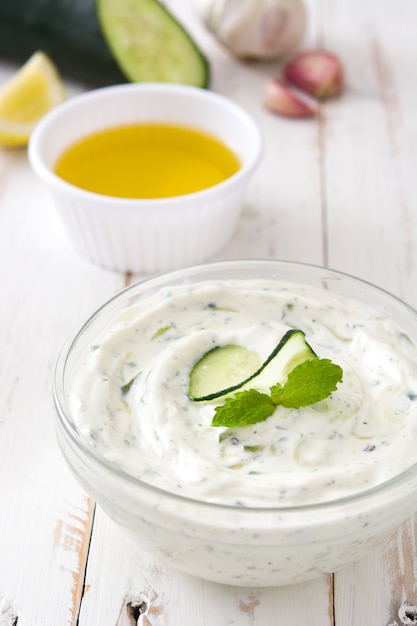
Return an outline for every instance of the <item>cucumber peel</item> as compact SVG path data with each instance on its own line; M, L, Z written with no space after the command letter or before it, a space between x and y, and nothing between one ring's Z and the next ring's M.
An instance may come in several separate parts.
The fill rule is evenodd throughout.
M238 390L252 389L267 391L277 383L283 383L291 371L298 365L317 356L315 352L307 342L303 331L291 328L282 338L261 366L256 369L254 353L242 346L232 345L217 347L204 354L194 366L191 372L188 395L193 401L208 401L216 399ZM244 376L239 377L239 370ZM223 386L226 381L227 387Z
M207 87L209 83L210 70L208 61L188 32L166 8L157 0L96 0L97 12L103 35L116 61L127 78L133 82L166 82L184 84L199 87Z

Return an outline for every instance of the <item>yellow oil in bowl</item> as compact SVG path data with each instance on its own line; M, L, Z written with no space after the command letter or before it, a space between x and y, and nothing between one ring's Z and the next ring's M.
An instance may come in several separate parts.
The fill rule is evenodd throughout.
M54 168L55 173L65 181L83 189L96 193L114 197L143 199L164 198L188 194L208 188L225 180L238 171L241 166L239 158L229 147L217 138L199 130L182 126L154 123L147 123L115 127L91 134L69 146L59 157Z

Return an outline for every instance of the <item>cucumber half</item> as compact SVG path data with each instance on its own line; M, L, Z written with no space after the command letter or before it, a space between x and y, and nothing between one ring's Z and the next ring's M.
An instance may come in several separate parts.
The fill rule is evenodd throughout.
M284 383L289 373L299 364L317 356L315 352L307 342L303 331L295 329L288 330L262 365L256 367L257 354L239 345L228 345L215 348L204 354L194 366L191 372L190 377L188 396L195 401L207 401L215 399L238 390L250 388L269 392L270 388L277 383Z
M209 64L206 58L190 35L171 13L157 0L96 0L98 18L105 38L119 66L128 79L133 82L165 82L185 84L198 87L207 87L209 82Z

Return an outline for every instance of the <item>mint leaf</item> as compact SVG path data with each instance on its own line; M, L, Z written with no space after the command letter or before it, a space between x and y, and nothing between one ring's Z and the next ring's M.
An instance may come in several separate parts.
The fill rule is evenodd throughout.
M212 421L211 426L238 427L251 425L265 420L274 413L276 406L281 405L287 408L298 408L313 404L328 397L337 388L337 384L342 381L343 373L342 369L330 360L315 357L301 363L290 372L284 385L278 383L271 387L271 395L251 389L237 393L235 396L227 398L224 404L215 408L215 415Z
M234 397L227 398L224 404L215 408L215 413L211 425L216 426L235 427L253 424L266 420L274 411L276 407L270 396L253 389L238 392Z
M313 404L328 397L337 387L337 383L341 382L343 375L342 369L337 365L328 359L322 359L317 357L303 362L294 368L289 374L285 385L276 385L271 388L271 399L276 404L280 404L288 408L296 408Z

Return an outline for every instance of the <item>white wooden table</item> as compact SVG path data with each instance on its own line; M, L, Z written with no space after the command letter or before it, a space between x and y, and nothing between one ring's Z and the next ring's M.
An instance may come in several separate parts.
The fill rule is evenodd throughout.
M130 542L74 482L62 459L55 440L50 382L58 350L70 332L98 304L138 276L121 275L90 265L70 247L51 201L30 168L25 149L0 152L0 626L146 626L390 626L417 623L417 615L411 607L406 617L403 602L417 603L416 519L410 519L383 545L361 561L331 576L290 588L253 589L227 588L186 577L137 553ZM338 53L346 66L347 88L343 97L322 106L318 120L292 121L269 114L261 106L266 78L279 73L279 64L240 64L218 46L189 12L186 0L171 0L171 5L185 20L211 59L213 74L212 89L231 97L253 114L264 133L265 149L262 163L248 191L244 213L234 238L217 258L260 257L303 261L340 269L376 283L417 307L417 0L310 0L309 28L304 47L323 46ZM0 65L1 84L17 69L10 63ZM70 93L86 87L70 83Z

